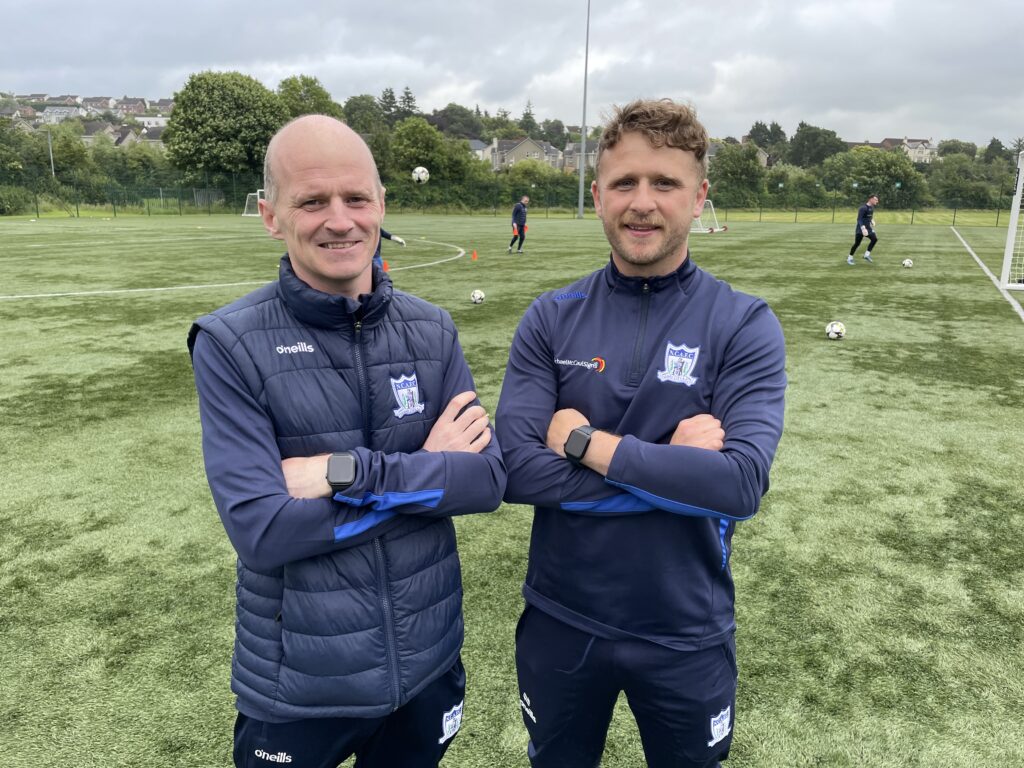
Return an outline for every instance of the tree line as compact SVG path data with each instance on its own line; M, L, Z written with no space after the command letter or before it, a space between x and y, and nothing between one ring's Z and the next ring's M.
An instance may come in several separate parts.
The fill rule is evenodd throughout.
M532 138L562 148L581 139L559 120L538 121L529 102L517 120L504 108L495 114L453 103L428 114L420 110L408 86L399 94L387 87L378 97L363 93L338 104L316 78L304 75L287 78L273 91L251 77L237 72L204 72L191 75L175 97L175 107L162 137L165 151L143 142L119 148L105 135L83 142L84 122L73 119L42 131L27 131L10 120L0 120L0 214L25 212L40 193L62 201L104 204L128 190L182 187L214 188L228 211L238 207L248 193L261 186L262 163L268 140L288 119L315 112L339 117L368 139L391 201L401 204L475 209L505 206L528 190L543 205L572 208L576 203L577 178L538 161L523 161L499 173L470 152L468 140ZM1024 137L1006 147L995 137L984 149L960 140L940 141L937 161L915 165L903 152L848 146L833 131L801 122L791 138L778 124L757 121L742 142L730 136L718 143L710 168L711 196L717 207L782 207L821 208L879 194L888 208L931 206L986 208L1004 206L1010 193L1016 153L1024 148ZM431 184L419 188L411 182L409 171L420 164L431 170ZM758 147L769 155L766 167L759 158Z

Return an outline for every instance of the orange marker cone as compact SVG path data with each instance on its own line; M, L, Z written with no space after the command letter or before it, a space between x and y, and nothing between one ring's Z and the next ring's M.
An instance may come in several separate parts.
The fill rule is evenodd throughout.
M478 255L476 249L472 251L471 259L474 261L478 260Z
M383 259L382 266L384 272L389 272L389 265L387 261Z

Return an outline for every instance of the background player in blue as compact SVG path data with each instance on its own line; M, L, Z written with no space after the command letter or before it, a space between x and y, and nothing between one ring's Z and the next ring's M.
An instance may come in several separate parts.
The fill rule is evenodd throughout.
M877 195L871 195L864 204L860 206L855 230L855 239L846 261L850 265L854 265L854 254L865 236L869 238L869 244L864 254L864 259L872 263L871 253L878 240L874 230L873 214L874 208L879 202Z
M384 192L369 148L356 133L335 118L309 114L286 125L270 140L265 165L266 198L259 206L267 232L287 245L278 280L198 320L190 333L208 482L227 534L237 553L236 627L231 686L236 696L235 765L247 767L287 763L292 768L333 768L354 753L360 768L435 767L461 726L465 675L460 656L463 634L460 570L452 515L491 511L499 505L506 475L450 317L438 307L394 289L387 275L371 263L385 209Z
M649 767L711 767L728 755L736 709L734 590L729 564L734 525L757 512L783 425L785 378L784 341L779 324L764 301L735 291L694 265L687 248L690 227L705 201L708 135L689 107L666 100L637 101L616 110L601 137L592 195L612 252L608 265L569 286L541 295L524 314L510 350L496 421L508 473L506 501L535 505L524 597L527 604L516 631L516 655L523 719L530 736L529 758L536 767L598 766L617 695L624 691L637 724Z
M512 212L512 218L513 236L508 247L508 253L512 253L512 248L518 240L517 253L523 253L523 247L526 235L527 229L526 221L527 217L527 211L530 200L528 196L524 195L515 205Z
M383 260L381 254L381 246L384 239L387 239L397 243L402 246L406 246L406 242L402 238L387 231L382 228L380 231L380 235L373 258L374 264L383 268Z

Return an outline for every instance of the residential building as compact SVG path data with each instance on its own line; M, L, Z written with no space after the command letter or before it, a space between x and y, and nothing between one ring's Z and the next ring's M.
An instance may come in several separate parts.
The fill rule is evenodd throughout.
M568 142L562 156L564 157L563 167L566 172L571 172L578 173L579 167L579 156L581 149L580 143L576 142ZM596 160L598 141L591 139L587 139L583 148L583 152L585 156L585 167L594 169L596 165Z

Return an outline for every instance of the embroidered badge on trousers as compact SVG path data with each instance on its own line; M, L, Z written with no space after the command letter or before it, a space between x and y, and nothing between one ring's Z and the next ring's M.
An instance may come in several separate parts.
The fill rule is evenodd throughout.
M727 737L731 731L731 705L710 718L710 726L712 738L708 743L708 747L712 747Z
M461 727L464 700L450 710L444 713L442 720L442 732L443 734L438 743L442 744L454 737Z

